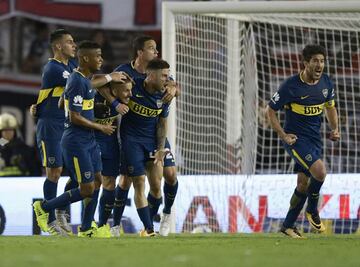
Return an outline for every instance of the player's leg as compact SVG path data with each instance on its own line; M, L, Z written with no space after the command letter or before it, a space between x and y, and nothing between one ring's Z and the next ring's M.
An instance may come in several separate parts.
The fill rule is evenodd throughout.
M326 170L325 165L321 159L319 159L312 164L309 170L311 174L310 182L308 188L307 192L308 200L308 204L306 210L306 216L314 230L321 232L325 231L325 227L321 221L318 210L318 206L319 194L321 188L324 182L326 175Z
M306 194L309 176L303 172L298 172L297 179L297 185L292 196L290 200L290 206L287 214L282 226L281 231L282 232L287 235L294 238L301 238L302 236L296 228L295 223L305 203L307 196ZM295 168L301 170L301 165L300 167L297 163Z
M134 200L140 220L141 220L144 226L144 230L140 232L140 236L144 237L149 236L153 236L155 235L151 218L150 217L150 213L148 204L147 200L145 196L145 175L141 175L139 176L132 176L131 178L133 183L134 191Z
M113 236L120 236L120 228L121 220L126 204L128 198L128 194L132 181L129 177L125 175L121 175L119 179L118 185L116 186L115 191L115 199L113 213L113 227L111 228L111 232ZM126 173L123 171L121 171L121 173Z
M103 189L102 194L99 201L99 221L98 226L101 227L107 223L108 219L110 216L114 206L115 194L115 185L116 177L112 176L105 176L104 174L103 178L102 187ZM104 160L103 161L103 165L105 169L105 167Z
M164 162L163 175L165 180L163 188L164 196L164 206L163 213L161 217L159 233L163 236L167 236L169 234L171 225L171 209L173 205L174 201L176 197L178 186L177 173L175 161L173 154L170 153L165 156ZM165 147L171 151L170 145L166 139L166 143Z
M161 181L163 172L163 168L158 166L154 164L152 160L151 161L147 161L146 166L146 173L148 180L150 188L147 198L149 206L151 220L153 221L153 217L158 213L159 208L162 203Z
M57 193L57 187L58 181L61 175L63 163L62 160L62 155L60 143L56 140L45 140L39 139L37 141L42 161L42 164L46 171L46 178L43 185L43 192L45 200L50 200L56 197ZM56 220L55 211L50 211L48 218L48 227L53 235L60 234L62 232L58 229Z

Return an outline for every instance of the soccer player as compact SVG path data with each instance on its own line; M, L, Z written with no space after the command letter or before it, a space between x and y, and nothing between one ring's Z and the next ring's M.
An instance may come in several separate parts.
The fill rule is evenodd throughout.
M162 100L165 92L165 85L169 77L169 65L166 61L159 59L154 59L148 63L146 70L147 77L135 79L135 84L129 104L129 111L122 119L120 132L121 140L122 157L121 161L128 177L132 180L135 192L134 200L140 218L143 223L145 229L140 232L140 236L154 236L153 225L147 200L144 194L145 184L145 171L147 174L150 186L153 184L159 184L161 180L163 171L162 164L154 164L159 162L163 164L163 160L167 153L165 148L167 120L169 109L169 104L164 104Z
M38 95L37 103L31 106L30 112L33 116L38 118L37 127L37 143L41 156L43 165L46 169L46 179L43 186L44 198L49 200L57 196L57 184L62 172L63 166L62 154L60 142L64 129L64 124L65 118L64 111L58 107L58 103L63 93L68 78L72 72L77 66L77 62L74 59L76 46L72 35L67 31L63 29L58 29L50 34L50 43L54 55L45 66L42 76L42 87ZM70 225L68 225L65 211L66 207L62 207L56 210L56 217L54 211L50 211L47 231L53 235L63 235L64 231L69 234L72 232ZM92 81L92 87L98 87L103 85L111 80L120 81L125 77L119 73L112 73L107 76L103 75L98 77ZM65 192L78 186L76 182L70 179L65 187ZM119 113L123 110L119 108Z
M284 147L290 155L295 161L294 171L297 172L297 185L290 201L290 208L282 225L281 232L293 238L304 238L296 228L294 224L304 205L307 198L308 204L306 210L306 216L312 228L319 232L325 231L325 227L321 221L317 207L320 189L326 177L326 170L324 162L321 159L322 147L322 143L320 131L323 110L325 109L326 116L331 127L330 140L337 141L340 137L338 126L338 118L334 98L335 94L333 85L330 79L323 71L325 65L326 55L325 49L318 45L307 45L302 51L304 70L297 74L287 79L273 96L269 102L267 108L267 113L271 126L282 140ZM280 124L275 112L283 108L285 109L285 122L284 129Z
M95 134L96 140L100 147L102 164L103 167L102 172L103 179L102 183L103 189L99 204L99 221L98 226L103 227L106 223L112 212L114 204L115 196L114 197L115 189L116 179L119 174L120 166L120 155L118 139L115 131L111 136L109 136L97 131ZM108 124L117 125L119 113L116 109L99 94L96 94L95 99L95 106L94 110L95 114L95 122L102 124ZM110 82L110 91L114 98L119 99L123 105L127 105L132 95L132 89L134 81L128 76L122 83Z
M101 165L100 150L96 142L94 134L94 130L100 131L110 136L115 130L114 126L106 124L104 125L93 122L94 118L94 98L95 92L92 88L89 77L101 67L103 60L101 56L101 50L99 45L90 41L83 41L78 47L78 55L79 67L71 74L67 83L64 95L65 103L65 129L61 141L64 161L66 166L69 170L70 176L80 184L80 187L71 190L64 193L58 197L44 202L38 201L34 202L34 209L39 226L42 230L46 229L49 212L57 208L85 199L86 204L81 227L78 233L78 237L90 237L96 235L96 229L92 228L91 225L97 201L97 196L95 192L101 186Z
M30 110L32 114L38 118L36 135L37 137L37 143L41 156L43 166L46 171L46 179L43 186L44 197L47 201L57 196L57 184L61 174L63 163L60 142L64 127L64 119L65 121L64 111L58 108L58 101L63 92L68 78L77 64L72 58L75 56L75 52L76 46L70 32L63 29L58 29L50 34L50 44L54 55L45 66L42 75L42 87L39 93L36 105L32 105ZM55 218L55 212L51 211L48 218L48 227L43 229L53 235L65 235L64 231L70 234L71 228L67 222L65 215L65 209L58 209ZM65 188L65 192L77 185L72 183L68 182Z
M132 62L118 66L115 71L121 71L126 73L133 79L141 78L146 79L146 69L149 62L158 56L157 46L155 41L152 37L144 35L136 38L133 43L133 51L135 59ZM173 154L170 152L166 157L164 163L163 173L165 180L163 189L165 197L163 213L161 218L160 227L160 234L164 236L168 235L170 231L170 220L171 208L175 199L178 187L177 173ZM131 179L124 175L121 175L118 185L115 190L115 199L113 219L114 219L114 226L111 230L113 235L118 236L119 234L121 218L124 210L126 201L128 196L128 192L131 185ZM156 215L162 202L161 185L159 180L149 185L151 185L150 191L147 198L149 203L151 220L155 214ZM174 96L179 96L179 91L174 81L168 81L166 84L167 91L162 100L165 103L170 103ZM166 138L166 148L170 151L171 149L168 141ZM109 97L109 100L116 104L116 99Z

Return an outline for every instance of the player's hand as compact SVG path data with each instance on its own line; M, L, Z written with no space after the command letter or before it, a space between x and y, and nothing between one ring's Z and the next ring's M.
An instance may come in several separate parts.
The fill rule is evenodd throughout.
M288 145L292 145L296 142L297 138L297 136L293 134L285 134L282 138L284 142L288 144Z
M111 77L113 82L118 82L122 83L126 80L127 76L124 72L113 72L109 74Z
M336 130L332 130L330 133L329 139L332 141L334 141L334 142L339 140L340 138L340 134L338 130L339 129L334 129Z
M166 92L162 99L163 102L166 103L170 103L175 96L176 94L176 83L173 81L169 81L165 83L165 86Z
M154 162L154 164L159 166L163 166L164 164L164 159L167 154L170 153L170 150L166 148L164 149L158 150L155 152L154 159L155 157Z
M107 135L109 135L113 134L116 128L116 126L112 126L111 124L107 124L105 125L101 125L101 130L100 128L101 132L102 132Z
M37 105L36 104L32 104L29 109L30 114L34 117L36 117L37 109Z
M124 115L129 111L129 107L127 105L123 104L119 103L121 104L119 104L116 106L116 110L120 115Z

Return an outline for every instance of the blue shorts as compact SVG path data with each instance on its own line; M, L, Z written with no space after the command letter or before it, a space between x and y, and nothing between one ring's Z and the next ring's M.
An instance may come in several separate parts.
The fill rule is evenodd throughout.
M62 150L60 142L60 140L45 140L37 139L37 145L40 152L43 167L53 168L62 167L63 165Z
M94 181L94 173L101 172L102 168L102 164L101 160L100 149L97 143L95 142L87 147L81 147L77 146L63 145L63 156L65 165L69 172L71 178L75 180L79 183L88 183Z
M122 172L131 177L136 176L140 176L145 174L145 166L146 162L154 158L154 151L156 150L157 146L155 142L141 142L130 140L125 140L127 141L122 140L122 151L121 156Z
M311 177L309 170L313 163L319 159L321 159L322 153L322 146L319 144L313 142L309 139L298 136L298 140L294 144L290 146L286 144L283 145L289 154L295 161L294 172L303 172L306 176Z
M102 175L107 176L111 176L116 178L119 174L120 170L120 154L118 141L115 134L114 138L96 138L97 142L99 145L101 153L102 167Z
M174 155L172 154L171 149L170 142L169 144L168 139L166 139L165 146L165 148L169 149L170 153L167 154L164 160L164 167L169 167L176 166Z

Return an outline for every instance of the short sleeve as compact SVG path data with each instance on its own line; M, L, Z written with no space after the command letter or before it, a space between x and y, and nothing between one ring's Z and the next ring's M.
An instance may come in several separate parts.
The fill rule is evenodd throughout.
M287 82L284 82L280 87L278 91L273 95L268 104L272 109L276 111L282 109L284 106L285 105L291 102L290 99L290 90Z
M70 81L69 81L66 86L66 95L68 100L69 106L69 110L71 111L78 112L80 113L82 111L83 101L85 93L84 87L82 83L81 83L79 79L74 79Z
M47 68L45 68L42 77L42 88L45 89L53 88L59 86L65 87L67 80L67 79L70 74L64 69L60 67L55 65L52 65Z
M329 83L328 88L329 86L328 90L328 94L326 100L325 107L334 107L335 105L335 91L334 86L331 80L330 79L329 77L328 79L328 85Z
M164 104L162 110L161 114L160 115L161 117L166 118L168 117L170 109L170 105L168 104Z

